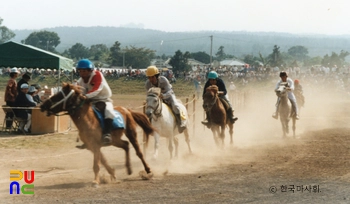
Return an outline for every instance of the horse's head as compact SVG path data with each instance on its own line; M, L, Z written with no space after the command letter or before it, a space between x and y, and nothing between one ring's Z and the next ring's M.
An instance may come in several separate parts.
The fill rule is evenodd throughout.
M284 82L282 82L282 84L281 82L279 86L275 91L277 96L280 97L284 96L288 93L287 92L288 83Z
M145 112L147 116L147 117L151 119L153 114L158 113L156 112L160 109L161 101L160 99L161 89L157 87L153 87L149 89L147 93L146 104L146 108Z
M205 93L203 97L203 107L206 112L211 110L211 109L216 103L218 99L218 87L216 85L212 85L207 88Z
M87 98L83 96L81 91L78 87L68 83L63 83L61 90L51 97L45 101L43 103L40 107L42 112L47 111L47 115L56 114L63 111L68 111L69 113L72 109L73 110Z

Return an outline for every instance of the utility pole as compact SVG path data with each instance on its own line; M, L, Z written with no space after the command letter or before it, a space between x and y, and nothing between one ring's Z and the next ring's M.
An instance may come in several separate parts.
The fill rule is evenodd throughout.
M210 66L212 66L212 54L213 40L213 36L212 35L210 36L211 42L210 55Z

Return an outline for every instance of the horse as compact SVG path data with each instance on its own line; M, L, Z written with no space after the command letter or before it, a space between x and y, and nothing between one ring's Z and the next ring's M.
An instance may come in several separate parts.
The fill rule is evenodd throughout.
M157 131L153 135L155 139L154 150L153 158L156 159L158 156L158 152L160 136L167 138L168 148L170 155L170 159L174 158L173 157L173 141L175 145L175 157L179 156L178 155L178 140L177 135L180 134L178 130L176 120L174 115L170 107L164 103L160 97L160 88L153 87L148 90L146 101L146 105L145 112L150 121ZM192 153L189 136L187 127L183 132L185 136L185 140L187 144L190 154ZM179 104L181 111L180 116L188 119L187 109L180 102ZM144 154L146 151L148 143L144 142Z
M47 99L40 107L42 112L46 111L48 116L52 114L57 114L64 111L68 112L68 113L78 130L80 139L93 154L93 166L94 176L93 185L97 187L100 183L99 173L100 167L100 162L105 167L109 174L112 181L116 179L114 169L110 167L100 148L106 145L103 145L101 140L102 134L102 130L99 121L95 115L91 101L85 97L79 87L68 83L63 83L62 88L59 92ZM146 162L140 149L137 139L137 134L136 129L138 124L142 128L147 138L155 131L147 117L142 113L133 111L129 109L119 106L113 108L120 113L125 122L125 128L114 129L111 133L112 141L112 145L124 149L126 156L126 161L125 166L129 175L132 174L129 151L129 142L121 139L124 133L133 146L144 167L145 172L140 172L141 177L144 179L150 179L153 175L150 168Z
M218 147L224 147L225 133L225 129L227 125L229 129L230 139L230 144L233 144L233 130L234 124L227 118L226 109L223 101L219 98L219 94L223 94L224 93L218 91L218 87L215 85L210 85L206 90L203 97L203 107L206 112L210 114L206 117L210 117L210 123L207 127L211 129L215 142ZM220 145L220 141L221 139L221 143Z
M276 89L276 94L279 98L279 104L278 113L280 117L280 121L282 126L283 138L285 138L289 132L289 123L291 117L292 119L293 124L292 122L293 137L295 137L296 125L296 116L294 108L291 108L291 107L288 102L289 101L288 96L287 83L281 83L277 90Z

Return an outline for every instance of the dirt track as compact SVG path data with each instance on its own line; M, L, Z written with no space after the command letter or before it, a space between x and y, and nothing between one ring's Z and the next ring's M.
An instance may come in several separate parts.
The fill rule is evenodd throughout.
M122 150L111 147L102 149L110 163L116 170L117 181L101 184L99 188L90 187L93 179L92 162L92 154L86 150L74 149L76 134L75 130L65 135L52 135L17 137L0 137L0 170L0 203L167 203L298 203L302 202L323 203L350 203L350 106L349 97L325 92L317 95L311 90L305 92L306 104L301 113L301 119L297 124L297 139L292 138L282 139L280 123L271 117L275 100L273 93L267 96L262 94L251 97L248 105L243 109L235 111L239 119L235 127L234 146L230 146L227 137L225 150L220 150L215 147L211 132L199 125L202 113L197 117L195 134L191 138L194 155L188 154L183 137L180 134L180 157L176 160L170 161L164 138L161 142L160 158L156 161L147 159L154 173L154 179L147 181L141 180L137 173L142 170L141 163L131 150L134 174L128 176L124 167L124 154ZM35 169L35 195L9 195L9 173L10 169L27 170ZM319 192L306 191L305 186L318 186ZM102 167L101 174L109 181L108 175ZM152 154L153 139L147 154ZM287 186L287 192L282 192L281 186ZM290 189L293 184L295 188L294 193Z

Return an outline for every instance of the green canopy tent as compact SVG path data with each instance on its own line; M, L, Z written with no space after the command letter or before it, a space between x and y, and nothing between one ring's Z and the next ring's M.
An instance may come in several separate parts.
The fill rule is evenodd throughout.
M58 75L58 84L60 84L61 70L66 70L72 73L73 67L73 60L69 59L53 53L43 50L33 46L18 43L11 41L0 44L0 67L14 67L31 68L36 69L34 68L47 69L57 69L59 74ZM57 127L59 127L59 120L57 120ZM55 130L59 132L59 129Z
M38 48L33 46L18 43L11 41L5 42L7 43L0 44L0 67L15 67L38 68L42 68L46 69L46 68L71 71L73 70L73 60L66 58L61 56Z

